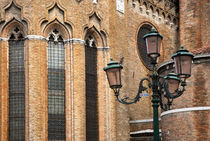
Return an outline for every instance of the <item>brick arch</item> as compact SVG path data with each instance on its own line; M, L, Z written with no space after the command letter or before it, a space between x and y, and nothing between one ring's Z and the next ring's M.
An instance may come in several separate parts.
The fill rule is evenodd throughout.
M1 36L5 38L9 37L10 34L12 30L16 27L18 27L22 33L24 37L27 35L27 29L26 25L22 22L14 18L12 19L6 23L3 27L1 32Z
M103 37L103 33L102 35L94 26L88 29L86 26L85 30L85 34L84 38L85 40L88 35L92 35L95 39L97 43L97 46L102 47L106 44Z
M54 30L55 29L57 29L60 33L62 35L63 39L70 39L72 35L71 31L68 30L68 27L67 27L56 19L50 22L44 27L43 31L44 37L48 37L48 34Z

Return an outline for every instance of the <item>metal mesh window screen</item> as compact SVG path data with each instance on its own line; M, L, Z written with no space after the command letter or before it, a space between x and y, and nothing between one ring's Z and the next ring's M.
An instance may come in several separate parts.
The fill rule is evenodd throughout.
M64 141L65 139L65 53L64 44L61 38L56 42L55 43L54 38L51 37L48 43L48 94L48 141Z
M142 26L139 30L137 38L138 46L139 53L142 61L145 66L150 70L152 70L151 60L150 57L148 57L147 53L146 44L145 40L143 38L145 34L151 31L152 26L151 26L147 24L146 24Z
M86 40L85 53L86 74L86 140L89 141L98 141L98 113L97 94L97 54L96 43L94 42L92 37Z
M24 40L13 40L16 38L11 36L10 40L9 41L9 141L24 141L25 139L25 80L24 61Z

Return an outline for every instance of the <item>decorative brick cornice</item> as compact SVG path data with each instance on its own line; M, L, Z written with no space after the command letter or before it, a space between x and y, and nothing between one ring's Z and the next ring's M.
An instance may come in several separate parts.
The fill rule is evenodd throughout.
M137 6L139 6L140 13L146 12L144 13L148 16L150 16L154 19L161 20L163 20L163 23L169 25L171 27L177 28L178 24L178 20L179 14L178 16L179 2L176 0L144 0L140 1L132 1L132 7L135 8ZM157 15L157 19L156 17ZM140 4L137 4L138 3Z

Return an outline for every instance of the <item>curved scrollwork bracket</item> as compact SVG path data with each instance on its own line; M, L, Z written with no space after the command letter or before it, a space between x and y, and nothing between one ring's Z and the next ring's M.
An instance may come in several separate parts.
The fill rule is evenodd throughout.
M163 88L166 93L166 97L172 99L174 99L182 95L185 90L186 83L185 80L180 82L182 83L181 84L182 88L178 88L177 91L176 89L174 93L171 93L168 88L168 85L165 81L165 79L163 83Z
M125 104L130 104L138 102L140 100L142 92L145 91L146 91L147 94L148 92L148 88L152 87L151 86L151 83L149 79L147 78L143 78L142 80L141 78L139 85L139 89L136 96L133 98L128 97L126 96L122 98L119 97L119 89L116 89L114 90L115 94L116 97L119 102ZM148 86L144 86L144 81L148 81Z
M179 88L172 93L169 90L167 82L166 84L166 79L164 77L160 76L160 79L162 79L162 83L160 83L160 88L159 92L160 98L160 104L161 108L165 111L170 110L171 104L172 106L173 99L174 99L180 96L184 93L186 84L186 80L181 81L181 88ZM161 94L164 90L164 96L167 100L167 103L163 103L162 99Z

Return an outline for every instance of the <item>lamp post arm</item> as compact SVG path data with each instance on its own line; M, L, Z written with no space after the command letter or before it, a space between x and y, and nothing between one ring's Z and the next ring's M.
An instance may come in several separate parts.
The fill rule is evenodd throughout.
M140 80L139 85L139 89L137 95L133 98L126 97L120 98L119 93L119 89L114 90L115 94L116 97L119 102L123 104L130 104L138 102L140 100L142 92L145 91L148 93L148 90L147 90L149 86L150 87L151 87L151 83L149 79L148 78L144 78ZM148 81L148 87L146 87L144 86L143 85L144 81Z
M167 103L165 104L163 104L162 99L162 97L160 97L160 103L161 109L163 109L165 111L170 110L171 104L172 106L173 99L167 98Z

